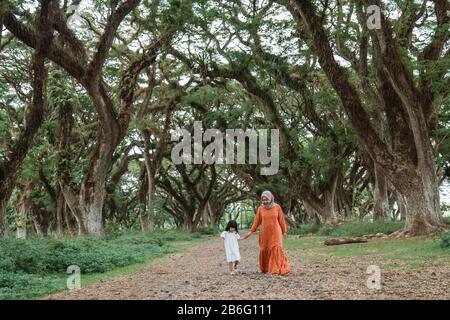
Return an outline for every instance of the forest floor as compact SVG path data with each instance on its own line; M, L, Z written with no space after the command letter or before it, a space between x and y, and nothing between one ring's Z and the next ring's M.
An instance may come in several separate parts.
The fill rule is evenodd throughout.
M221 299L420 299L450 299L450 250L441 249L436 241L428 239L383 240L379 239L366 243L329 246L323 245L324 236L289 237L284 244L293 271L285 276L281 276L259 273L257 264L258 250L257 235L240 242L241 254L242 258L238 274L232 275L228 274L221 241L219 238L200 243L184 251L169 255L141 269L135 273L108 278L73 291L67 291L49 295L47 299ZM366 273L369 265L378 265L381 271L381 289L369 289L366 284L370 275Z

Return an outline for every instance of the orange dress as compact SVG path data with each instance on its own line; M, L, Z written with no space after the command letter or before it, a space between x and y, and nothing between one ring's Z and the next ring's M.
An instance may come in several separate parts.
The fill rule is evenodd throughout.
M283 212L281 208L277 203L275 206L269 209L262 207L258 208L254 222L251 231L255 232L261 224L261 229L259 235L259 245L260 249L259 254L259 264L261 272L268 273L266 272L282 275L287 274L290 270L288 259L285 254L282 245L282 236L286 231L286 224Z

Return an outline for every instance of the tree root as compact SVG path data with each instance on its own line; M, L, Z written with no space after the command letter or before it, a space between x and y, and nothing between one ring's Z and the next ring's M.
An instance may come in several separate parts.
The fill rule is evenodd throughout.
M376 238L380 239L381 238L385 238L388 236L382 233L378 233L376 234L372 234L366 235L359 237L351 237L339 238L329 239L325 240L324 244L329 246L330 245L336 245L354 243L364 243L371 239Z
M389 235L389 238L398 239L402 238L406 238L422 236L428 236L449 231L450 231L450 226L444 224L440 225L432 225L427 223L426 225L425 225L421 228L419 230L413 226L405 228L401 230L396 231Z

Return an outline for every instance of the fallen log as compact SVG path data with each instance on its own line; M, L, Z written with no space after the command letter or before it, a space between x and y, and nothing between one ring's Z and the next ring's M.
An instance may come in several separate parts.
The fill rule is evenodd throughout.
M361 236L368 239L377 238L383 238L387 237L387 235L383 233L378 233L374 234L370 234Z
M332 245L337 245L353 243L363 243L368 242L368 239L365 237L353 237L351 238L341 238L329 239L325 240L324 244L329 246Z

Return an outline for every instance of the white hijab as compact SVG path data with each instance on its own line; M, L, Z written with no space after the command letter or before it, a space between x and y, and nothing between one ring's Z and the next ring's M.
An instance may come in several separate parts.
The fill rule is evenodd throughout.
M270 203L266 205L263 205L264 208L269 209L274 207L275 205L274 198L273 194L269 191L265 190L261 195L261 199L263 196L268 198L269 200L270 198Z

